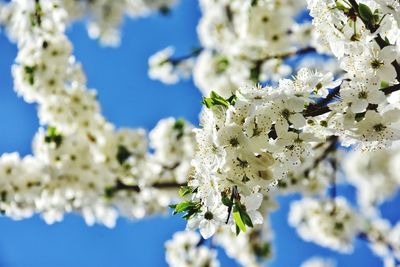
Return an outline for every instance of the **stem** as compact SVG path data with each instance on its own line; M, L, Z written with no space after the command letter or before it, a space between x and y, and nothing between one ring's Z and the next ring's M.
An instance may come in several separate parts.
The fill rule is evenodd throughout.
M330 93L327 97L327 98L322 101L318 103L313 105L309 105L309 107L304 111L303 115L306 117L313 117L317 116L322 115L331 111L328 106L324 106L327 104L335 97L334 95L330 96L332 94ZM384 94L387 95L400 90L400 84L397 84L381 89ZM337 96L340 90L340 86L336 88L335 89L335 93Z
M260 61L265 61L271 59L286 59L294 56L303 55L308 53L312 53L316 52L316 49L313 47L306 47L298 50L286 53L280 54L275 55L267 56L259 60Z
M330 136L327 141L329 144L320 156L316 158L312 166L304 171L304 175L307 176L308 176L310 171L313 169L314 169L324 160L329 156L329 154L335 151L337 146L338 140L338 136Z
M124 191L130 191L137 192L137 193L141 192L141 188L137 185L128 185L119 180L117 180L117 182L115 186L109 189L110 190L111 190L114 192L126 190ZM150 186L150 187L158 189L178 189L182 186L186 186L188 184L182 184L175 182L165 182L163 183L155 183Z
M234 198L237 198L237 194L238 194L237 190L237 186L233 186L232 189L231 196L230 198L231 204L228 208L228 215L225 223L228 224L229 220L232 210L233 206L233 202Z
M200 234L200 240L199 241L196 245L196 247L199 247L205 243L206 239L204 239Z
M175 66L179 64L181 62L185 60L189 59L193 57L197 57L203 50L205 48L199 47L201 48L192 49L194 50L190 53L186 55L179 57L175 58L171 58L167 60L171 63L171 64Z
M331 161L331 164L333 169L333 173L331 181L331 185L330 196L332 200L335 200L337 195L336 177L337 167L337 162L335 158L334 157Z
M295 56L303 55L309 53L316 52L316 49L313 47L307 47L294 51L286 53L273 55L270 55L258 60L254 61L254 66L251 70L252 73L256 73L257 75L257 79L258 81L258 77L261 71L261 67L264 62L271 59L286 59Z

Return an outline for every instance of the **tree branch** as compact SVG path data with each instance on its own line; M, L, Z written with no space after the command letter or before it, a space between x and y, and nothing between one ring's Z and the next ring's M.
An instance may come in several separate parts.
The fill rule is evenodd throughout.
M330 103L330 101L334 99L334 97L339 96L340 86L336 88L327 96L327 98L318 103L313 105L309 105L309 107L302 114L306 117L314 117L322 115L331 111L328 106L325 106ZM383 88L381 89L384 94L387 95L400 90L400 84L398 84Z
M130 191L137 192L137 193L141 192L141 188L137 185L128 185L119 180L117 180L117 182L115 186L108 189L109 190L110 190L112 194L118 191ZM178 189L183 186L185 186L188 184L184 183L185 184L174 182L165 182L163 183L155 183L151 185L149 185L150 188L161 189Z
M320 156L316 158L312 166L308 168L304 171L304 175L307 176L308 176L310 171L313 169L314 169L324 160L328 157L330 153L336 150L338 140L338 136L330 136L327 141L328 145Z

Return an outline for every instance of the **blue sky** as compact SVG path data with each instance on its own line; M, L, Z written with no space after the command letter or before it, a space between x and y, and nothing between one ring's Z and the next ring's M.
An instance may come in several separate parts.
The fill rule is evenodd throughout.
M120 48L103 48L95 41L89 39L82 24L76 24L67 31L75 47L74 52L78 60L82 62L88 78L89 88L97 88L104 115L119 127L142 127L150 129L162 118L170 116L183 117L197 125L200 108L201 95L190 80L173 86L166 86L147 77L147 60L150 55L169 45L174 45L179 54L185 54L193 47L198 46L196 27L200 12L196 1L183 0L172 12L169 16L154 15L145 19L127 20L122 29L123 38ZM74 266L95 267L156 266L165 266L163 244L175 231L184 229L186 223L178 217L159 216L136 222L121 219L116 228L111 230L101 226L87 227L79 216L68 215L63 222L48 227L38 216L31 219L17 222L0 216L0 267L27 267ZM0 33L0 121L2 126L0 133L0 153L17 151L23 155L30 153L32 137L37 129L38 123L35 106L27 104L14 93L10 71L11 66L16 54L16 47L5 38L4 34ZM382 266L380 260L371 254L366 245L361 241L356 241L354 255L341 255L300 240L293 229L287 225L287 214L290 201L296 196L280 198L281 210L272 213L272 224L275 231L275 257L269 266L278 266L285 267L298 266L304 259L316 255L334 257L340 266ZM395 208L400 202L400 198L383 206L383 212L393 221L399 218ZM222 266L236 266L233 262L221 253ZM339 188L339 194L352 195L352 188Z

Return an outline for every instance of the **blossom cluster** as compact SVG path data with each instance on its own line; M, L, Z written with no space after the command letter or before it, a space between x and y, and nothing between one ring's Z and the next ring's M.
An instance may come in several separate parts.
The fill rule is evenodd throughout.
M166 259L169 266L174 267L190 267L188 266L197 267L216 267L220 266L216 258L217 254L215 250L211 250L206 246L201 243L202 241L201 237L198 233L190 231L184 231L175 233L172 240L166 242Z
M12 2L1 9L2 17L8 20L8 31L18 43L19 52L12 70L15 81L15 90L28 102L37 103L40 122L43 127L38 130L33 142L33 155L21 158L16 154L4 154L0 159L1 185L1 212L15 219L20 219L28 217L35 213L41 213L47 222L60 221L66 212L77 212L82 214L88 224L101 222L110 227L114 225L118 214L133 218L139 218L165 209L177 195L175 189L185 181L194 152L194 135L190 123L172 118L161 120L150 134L147 140L145 129L117 129L102 116L95 92L86 88L86 80L80 65L72 56L72 45L64 33L68 17L63 1L39 1L20 0Z
M307 6L313 19L312 23L299 21L298 17L306 6L306 2L290 0L200 0L202 15L197 29L202 47L181 58L173 58L173 48L164 49L149 59L149 75L166 83L174 83L193 74L195 83L204 94L200 129L181 119L168 118L160 121L149 134L143 129L118 129L102 115L95 91L87 89L84 71L72 54L73 46L65 34L66 27L74 20L87 19L89 35L107 45L116 45L119 41L119 27L124 15L139 16L158 9L165 12L176 0L120 0L116 1L30 0L16 0L0 4L0 24L5 26L9 37L18 44L18 55L12 69L15 91L28 102L37 104L41 127L33 139L33 154L21 158L16 152L0 156L0 211L11 218L20 219L40 213L48 223L62 220L64 213L75 212L82 214L88 224L99 222L112 227L119 215L131 218L140 218L167 210L169 204L188 221L187 232L177 234L166 244L167 262L172 266L219 266L214 244L224 248L227 254L245 266L259 266L259 261L272 256L272 233L267 216L277 206L276 195L297 192L305 198L292 203L288 221L303 239L341 252L352 252L354 238L361 238L369 243L374 253L384 259L385 267L394 266L400 262L400 226L391 224L381 217L376 206L394 195L399 185L398 164L399 149L394 143L399 140L400 102L399 94L400 86L400 3L390 0L307 0ZM349 183L357 189L357 208L335 192L338 183ZM332 266L333 262L317 259L312 259L303 266ZM299 59L291 64L288 59L309 53L318 53L324 57Z
M121 37L120 34L120 28L126 16L133 18L146 16L156 11L164 13L168 13L170 8L176 4L177 0L116 0L110 1L104 0L88 1L66 0L58 1L66 11L64 19L67 24L79 20L85 20L88 33L91 38L99 40L101 44L109 46L119 46ZM14 4L8 5L6 12L3 16L3 24L8 24L7 20L13 19L12 12L18 12L19 7L17 1L14 1ZM34 0L28 5L34 5L36 3L45 4L40 1ZM11 32L11 35L15 37L17 34ZM50 6L53 2L49 2ZM42 13L42 10L37 11Z
M294 1L290 0L280 1L248 1L244 0L224 1L200 0L202 15L197 29L202 49L195 50L192 55L181 58L174 58L171 50L163 50L157 53L158 57L165 56L154 65L154 56L149 61L149 74L151 78L160 80L167 83L175 83L181 78L185 78L192 65L194 82L204 95L208 95L212 90L224 97L228 97L240 87L258 82L277 82L282 78L289 76L296 67L288 64L286 59L293 57L299 54L308 54L316 51L310 46L313 39L313 30L309 21L299 22L296 18L305 8L305 1ZM314 66L313 62L305 58L296 65L304 64ZM334 64L328 70L336 71L338 65ZM194 57L198 58L193 65Z

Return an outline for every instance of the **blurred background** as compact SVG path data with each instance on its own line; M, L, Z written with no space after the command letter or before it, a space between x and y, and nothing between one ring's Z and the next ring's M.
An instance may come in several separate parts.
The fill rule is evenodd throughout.
M149 130L155 126L159 119L170 116L187 119L197 126L200 108L201 95L191 80L170 86L149 79L147 75L147 61L149 56L170 45L176 46L177 56L186 54L199 45L196 32L196 27L200 12L197 1L182 0L168 15L155 14L149 17L133 20L127 18L122 29L122 39L121 46L117 48L109 48L101 47L98 42L88 38L83 23L75 23L67 32L74 45L74 54L83 65L88 78L88 87L97 89L104 116L118 127L142 127ZM138 221L120 219L114 230L101 226L87 227L82 218L75 215L67 215L63 222L48 226L39 216L23 221L14 221L0 216L0 266L14 267L81 266L89 267L159 266L167 266L164 257L164 242L172 237L174 232L185 228L185 221L178 216L174 217L167 214ZM14 93L10 68L16 55L16 47L7 40L4 33L0 34L0 153L18 152L22 155L31 154L31 139L39 126L35 106L27 104ZM274 259L267 265L285 267L298 266L306 259L312 256L330 257L336 260L337 266L382 266L381 260L374 256L363 241L357 239L353 255L343 255L301 240L287 222L287 214L291 200L297 199L297 195L279 198L280 209L271 213L272 226L275 233L274 246ZM400 202L399 198L382 205L383 217L387 218L393 223L400 218L396 215ZM339 187L338 191L339 195L345 195L354 201L353 189L349 187ZM223 252L219 251L222 266L237 266Z

